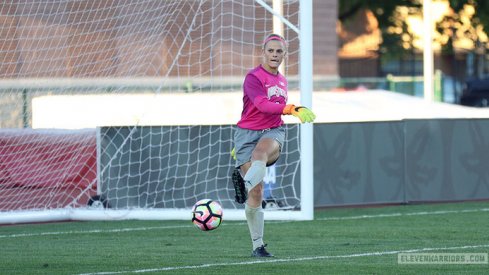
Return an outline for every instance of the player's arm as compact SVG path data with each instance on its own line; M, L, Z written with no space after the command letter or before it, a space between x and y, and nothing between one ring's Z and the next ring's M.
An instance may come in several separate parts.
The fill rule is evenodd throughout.
M286 105L283 109L283 114L286 115L292 115L298 117L301 121L302 123L313 122L316 117L314 113L311 110L306 107L302 106L296 106L292 104L288 104L290 105Z
M264 113L276 114L293 115L299 118L302 123L309 122L313 122L316 116L312 111L307 108L303 106L287 105L274 103L269 101L267 97L260 93L263 88L261 82L254 75L248 74L245 80L244 87L245 94L249 97L257 109Z
M257 77L251 74L248 74L245 79L244 86L244 92L251 101L256 108L261 112L271 114L283 114L283 109L285 105L283 104L279 104L269 101L266 95L263 94L263 88L262 84Z

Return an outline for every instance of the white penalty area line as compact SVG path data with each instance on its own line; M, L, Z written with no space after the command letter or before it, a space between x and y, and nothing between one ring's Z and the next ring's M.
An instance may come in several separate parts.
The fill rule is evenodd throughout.
M178 266L136 270L107 272L86 273L78 274L76 275L103 275L122 274L135 273L158 272L179 270L192 269L200 269L223 266L236 266L258 264L280 263L284 262L288 263L292 262L296 262L320 260L336 259L355 258L361 257L382 256L404 253L413 253L437 251L474 249L489 247L489 244L482 244L480 245L472 245L453 247L425 248L402 250L371 252L351 254L341 255L330 255L309 257L291 258L275 259L273 258L265 260L257 260L241 262L224 263L206 264L198 265Z
M182 228L186 228L195 227L192 225L181 225L179 226L169 226L147 227L128 228L106 229L80 230L47 232L33 233L28 233L10 234L0 235L0 239L31 237L60 235L83 234L106 233L118 233L142 231L171 229ZM323 221L330 221L353 220L366 219L391 217L408 216L437 215L456 214L478 212L488 212L489 208L482 208L480 209L450 210L451 211L428 211L418 212L398 213L354 216L334 217L319 218L314 220ZM243 223L224 224L220 226L235 226L245 224ZM280 223L293 222L295 221L271 221L267 223Z
M182 225L180 226L172 226L150 227L127 228L109 229L77 230L69 231L42 232L38 233L25 233L5 235L0 235L0 239L10 238L33 237L43 236L58 235L82 234L105 233L118 233L138 231L158 230L165 229L187 228L190 226Z
M328 221L351 220L365 219L376 218L394 217L411 216L435 215L458 214L466 213L481 212L489 212L489 208L483 208L479 209L474 209L458 210L424 211L417 212L399 213L382 214L370 215L348 216L340 217L333 217L319 218L316 220L324 221Z

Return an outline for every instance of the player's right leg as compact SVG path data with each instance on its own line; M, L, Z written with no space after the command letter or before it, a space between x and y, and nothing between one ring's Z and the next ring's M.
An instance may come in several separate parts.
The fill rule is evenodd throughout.
M242 204L246 202L248 196L247 195L247 191L245 185L245 183L241 175L240 168L235 168L233 172L232 177L233 186L235 190L235 201L238 203Z
M243 173L246 187L250 192L257 184L262 182L266 172L266 167L273 164L278 160L285 138L285 127L278 127L261 131L257 131L260 136L258 141L254 147L250 159L251 163L249 169L246 173Z
M256 186L263 181L266 174L266 168L268 163L273 163L279 158L281 145L276 139L272 138L261 138L257 144L252 152L251 159L251 164L248 170L244 173L244 177L245 185L249 193L255 186Z
M261 132L252 130L244 129L237 127L234 136L234 148L233 150L234 154L233 156L236 161L232 176L232 181L235 192L235 201L241 204L246 202L248 193L246 189L245 184L243 177L248 170L251 164L250 160L251 160L252 153L260 137Z

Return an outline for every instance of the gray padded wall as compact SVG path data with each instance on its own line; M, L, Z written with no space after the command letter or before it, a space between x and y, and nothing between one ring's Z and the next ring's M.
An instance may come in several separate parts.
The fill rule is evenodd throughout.
M458 200L469 200L489 198L489 120L477 119L448 119L444 120L405 120L406 138L406 161L406 201L435 201Z
M316 207L323 206L400 203L419 201L443 201L489 199L489 119L421 119L398 121L350 123L314 123L314 203ZM231 146L232 127L227 127L225 131L217 131L211 136L202 136L220 126L201 126L185 130L169 127L139 127L131 134L132 127L115 127L101 128L101 189L115 207L126 206L148 207L147 201L154 201L153 207L184 207L190 203L184 200L174 201L166 196L186 197L192 202L192 194L198 194L204 190L200 185L183 188L182 176L190 174L190 181L216 185L210 190L216 190L212 196L229 199L224 203L232 204L233 192L229 190L232 161L228 158L209 158L190 168L177 164L195 161L194 156L187 153L190 148L198 148L201 142L207 144L212 140L228 140L198 152L207 155L214 151L226 152ZM289 153L280 158L278 172L282 175L277 179L279 183L297 185L300 177L298 167L287 165L299 157L296 142L288 142L283 149ZM190 173L189 169L199 171L208 169L210 173L203 178L201 174ZM188 144L184 141L191 137L200 137L195 142ZM175 175L168 186L162 183L168 180L168 174ZM289 133L292 137L297 135L297 128L291 128ZM164 201L172 201L173 205L158 205ZM177 150L184 154L177 157ZM179 139L184 142L180 147ZM123 142L129 137L129 142ZM209 177L216 180L209 181Z
M395 203L403 201L404 197L403 156L403 133L402 122L368 122L364 123L349 123L315 124L314 133L314 180L315 206L344 205L378 203Z
M489 199L489 119L422 119L387 122L343 123L315 124L314 133L314 168L315 206L347 205L381 203L401 203L419 201L443 201Z

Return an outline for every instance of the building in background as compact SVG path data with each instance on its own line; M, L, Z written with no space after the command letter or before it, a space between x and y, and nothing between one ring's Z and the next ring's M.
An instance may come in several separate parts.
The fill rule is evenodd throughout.
M377 77L381 83L381 78L388 82L388 75L416 78L423 77L423 48L422 5L416 1L405 1L401 3L394 2L384 3L353 1L351 2L340 2L342 12L339 16L338 30L339 44L339 75L343 78ZM436 0L432 2L434 65L436 71L441 80L439 84L445 97L441 97L443 101L458 103L464 84L469 80L488 77L489 71L489 63L486 56L488 37L484 29L489 21L484 13L486 4L482 1L473 1L472 4L462 1L456 6L451 6L448 0ZM416 89L422 89L420 83L411 85L412 94L416 94Z
M68 1L37 1L21 2L13 1L2 4L0 12L0 38L4 41L0 46L0 78L34 78L45 77L49 78L70 77L135 77L203 75L242 76L247 68L251 68L260 62L260 47L264 36L272 30L271 14L257 4L239 6L231 1L223 1L214 6L212 1L207 1L198 7L196 1L182 0L178 7L171 8L187 10L197 9L204 11L195 18L181 16L176 11L164 17L160 13L167 10L165 1L146 1L143 5L154 5L151 10L144 9L138 3L122 6L116 1ZM314 1L314 74L320 76L338 76L336 23L337 19L337 0ZM290 50L288 73L293 75L298 73L298 56L296 51L299 41L295 32L287 28L285 35L290 42ZM284 10L292 17L286 18L298 27L298 2L284 1ZM155 24L154 20L171 20L175 21L171 28L157 31L146 31ZM189 64L188 68L176 70L173 64L178 53L184 53L184 57L177 62ZM254 58L239 60L239 67L235 66L238 55L252 53ZM249 18L270 17L265 21L261 20L250 26ZM139 17L126 15L138 9L142 10ZM197 30L185 31L194 28L197 23ZM140 66L134 67L136 61Z

